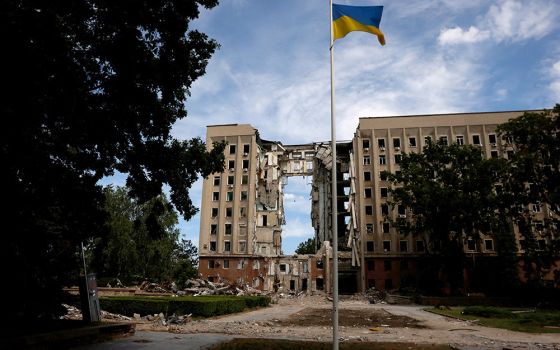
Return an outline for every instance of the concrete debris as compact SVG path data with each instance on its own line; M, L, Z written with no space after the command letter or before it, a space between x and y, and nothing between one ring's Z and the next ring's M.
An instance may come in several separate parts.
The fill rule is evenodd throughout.
M386 298L386 292L384 291L378 290L374 287L370 287L372 288L367 289L365 293L365 296L370 303L373 304L380 303L384 303Z

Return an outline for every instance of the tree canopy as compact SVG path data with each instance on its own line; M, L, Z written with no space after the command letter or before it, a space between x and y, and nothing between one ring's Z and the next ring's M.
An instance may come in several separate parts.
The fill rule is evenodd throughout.
M53 317L60 313L61 286L71 282L79 266L76 251L80 241L105 234L104 194L97 181L118 171L126 175L130 194L142 203L161 195L163 185L168 185L171 202L186 220L197 212L189 196L189 188L198 178L223 169L223 145L217 145L209 152L201 139L177 140L171 134L172 124L187 115L185 102L193 81L204 74L208 61L219 45L203 33L189 28L190 22L199 16L199 6L213 8L218 0L163 0L136 2L91 0L42 2L42 1L4 1L0 13L0 27L5 34L4 53L1 57L4 87L1 106L4 123L0 156L3 167L1 178L7 207L2 213L6 229L2 237L4 243L3 266L8 267L2 277L17 289L11 289L8 314L21 318Z
M309 238L309 239L303 242L299 243L295 251L296 254L315 254L316 252L316 243L315 238Z
M414 235L417 239L424 240L426 249L437 263L436 270L445 275L450 288L456 291L463 287L464 238L468 237L478 243L481 233L492 234L492 226L499 225L497 211L500 198L495 191L495 186L505 168L505 161L501 159L484 159L480 147L454 144L449 145L440 142L429 142L420 153L403 154L399 171L394 174L388 173L388 178L393 184L390 203L393 207L403 206L407 216L395 219L387 218L401 233Z

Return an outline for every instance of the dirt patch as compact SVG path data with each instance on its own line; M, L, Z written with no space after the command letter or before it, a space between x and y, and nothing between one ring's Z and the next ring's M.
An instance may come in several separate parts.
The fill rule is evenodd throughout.
M339 325L346 327L397 327L402 328L406 327L415 328L427 328L421 325L419 321L409 317L394 315L384 310L345 309L339 309ZM332 310L323 308L305 308L286 319L278 320L274 320L275 323L282 326L332 326Z
M332 349L332 344L324 342L301 341L278 339L237 338L228 342L222 343L211 348L211 350L266 350L270 349L283 350L301 349L312 350L327 350ZM426 350L450 350L454 349L448 345L420 344L416 344L392 342L344 342L339 345L341 350L401 350L405 349Z

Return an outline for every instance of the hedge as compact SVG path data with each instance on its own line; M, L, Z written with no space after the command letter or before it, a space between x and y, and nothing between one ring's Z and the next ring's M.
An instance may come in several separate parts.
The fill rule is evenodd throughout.
M178 297L125 296L117 296L113 297L100 297L100 305L103 310L110 312L131 316L135 313L142 315L155 314L163 313L167 315L175 314L180 315L191 314L196 317L209 317L233 313L240 312L248 308L262 307L269 306L271 299L267 296L202 296L194 297L190 296Z

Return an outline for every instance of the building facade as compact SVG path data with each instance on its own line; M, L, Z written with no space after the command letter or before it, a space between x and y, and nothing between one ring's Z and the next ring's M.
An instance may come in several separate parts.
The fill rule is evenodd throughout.
M331 177L332 161L330 144L320 142L301 145L289 145L261 139L257 130L248 124L207 126L207 148L214 142L226 141L226 170L222 173L213 175L204 180L201 214L199 250L200 256L199 271L205 277L211 279L225 279L231 282L248 284L256 288L267 290L282 288L295 291L331 291L329 269L331 256L329 243L332 239L331 218ZM337 202L339 266L339 286L341 293L354 293L373 287L380 289L391 289L410 284L426 251L426 237L402 236L390 225L387 218L405 218L409 214L403 206L389 207L388 202L390 185L382 171L397 172L402 153L420 152L428 140L479 146L486 157L510 157L513 151L512 145L498 138L496 131L498 125L521 115L526 111L471 113L367 118L361 118L352 142L337 143ZM289 176L313 176L311 195L312 205L311 220L314 228L318 251L316 255L288 257L282 254L282 226L285 222L282 197L284 181ZM496 255L495 242L488 236L479 241L464 239L464 251L472 256L489 257ZM535 205L535 215L544 219L550 214ZM523 243L518 236L519 250Z

